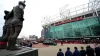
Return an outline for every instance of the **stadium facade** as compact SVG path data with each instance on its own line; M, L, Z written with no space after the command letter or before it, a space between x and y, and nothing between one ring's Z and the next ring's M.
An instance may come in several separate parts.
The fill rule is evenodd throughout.
M67 16L68 14L66 16L66 19L63 19L59 21L54 22L49 24L43 25L44 35L45 38L59 39L72 38L80 38L91 37L89 38L95 37L99 37L100 35L100 7L99 3L100 1L96 1L94 2L92 2L88 3L88 7L84 8L86 7L81 7L83 8L79 10L75 10L75 14L73 15L71 15L71 12L73 14L70 9L68 10L66 11L68 12L70 10L70 16ZM82 10L82 12L80 13L77 12L79 11ZM87 5L85 4L86 5L81 5L83 6ZM75 9L77 8L76 6ZM94 5L92 4L94 3ZM90 5L91 4L93 5Z

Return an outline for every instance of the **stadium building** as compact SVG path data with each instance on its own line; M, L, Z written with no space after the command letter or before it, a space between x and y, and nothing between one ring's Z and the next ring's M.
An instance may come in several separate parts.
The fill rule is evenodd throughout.
M53 19L51 23L49 20L49 23L45 23L41 26L43 26L44 34L44 38L59 39L70 39L74 38L72 39L77 38L99 38L100 36L100 3L99 3L100 1L94 1L90 2L86 4L84 4L80 6L74 8L68 9L61 14L60 15L60 19L53 21ZM78 8L81 7L83 8ZM65 16L62 16L63 15Z

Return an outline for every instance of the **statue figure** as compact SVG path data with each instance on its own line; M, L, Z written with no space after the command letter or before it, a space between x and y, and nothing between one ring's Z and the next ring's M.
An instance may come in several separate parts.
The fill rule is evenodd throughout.
M10 12L5 10L4 12L5 14L4 18L5 22L3 28L3 32L1 37L3 38L6 34L7 30L7 23L8 19L6 18L8 13ZM0 41L3 41L1 38Z
M3 47L7 49L8 50L17 50L21 49L15 46L17 38L19 35L23 26L24 17L23 19L24 11L24 9L26 5L25 4L25 0L24 2L20 1L19 1L18 5L14 7L13 8L11 12L5 11L6 12L4 17L5 21L5 24L3 28L3 33L2 37L0 41L0 43L3 43L8 42L8 43L7 47L5 43L5 47L0 45L0 47Z
M10 34L10 29L12 25L11 26L11 21L13 18L13 14L11 14L8 18L8 16L10 12L5 16L6 20L5 24L6 28L6 34L2 37L2 41L7 42L8 40L8 38Z
M23 26L24 17L23 19L24 11L24 9L26 5L25 6L25 2L20 1L17 6L13 7L12 11L8 14L8 18L10 14L11 16L13 13L13 19L11 21L10 34L10 36L8 38L8 43L7 50L19 50L19 48L15 46L17 37L18 37L20 33Z
M9 22L8 24L9 18L8 20L7 16L9 12L10 11L5 10L4 12L5 14L4 18L5 22L3 27L3 31L0 41L0 49L5 49L6 48L7 38L8 37L10 32L9 31L9 26L8 28ZM3 44L2 45L2 43L3 43Z

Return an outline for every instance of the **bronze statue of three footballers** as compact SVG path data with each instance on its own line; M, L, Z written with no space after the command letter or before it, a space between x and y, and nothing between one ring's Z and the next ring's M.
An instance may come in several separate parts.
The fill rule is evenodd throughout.
M13 8L11 12L7 11L4 11L5 15L4 17L5 21L5 23L3 27L3 32L2 37L0 41L1 44L4 43L6 44L0 46L0 48L6 48L8 50L19 50L18 46L17 48L16 45L15 46L17 38L18 37L20 33L23 26L24 17L23 19L24 11L24 9L26 5L25 6L25 1L19 1L18 5L14 7ZM8 44L7 45L7 43L8 43Z

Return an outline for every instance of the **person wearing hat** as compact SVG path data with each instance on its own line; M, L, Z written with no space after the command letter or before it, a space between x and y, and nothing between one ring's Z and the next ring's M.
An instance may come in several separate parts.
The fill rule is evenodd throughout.
M12 25L10 29L10 37L8 39L8 43L7 50L17 50L21 49L15 46L17 37L18 37L22 29L23 25L24 18L23 17L24 13L24 9L26 5L25 6L25 2L21 1L19 1L18 5L14 7L13 8L11 12L9 13L8 17L13 14L13 20L11 20L11 25Z

